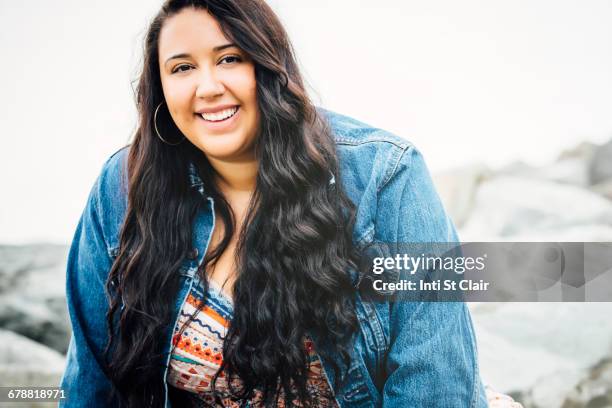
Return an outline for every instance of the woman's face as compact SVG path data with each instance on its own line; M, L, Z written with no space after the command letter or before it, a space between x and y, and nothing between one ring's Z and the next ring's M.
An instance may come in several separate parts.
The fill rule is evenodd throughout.
M166 20L160 33L159 44L159 63L162 86L166 104L174 122L184 135L210 158L226 161L252 160L254 143L259 125L259 115L256 92L255 66L245 53L224 36L217 21L207 11L191 8L187 8Z

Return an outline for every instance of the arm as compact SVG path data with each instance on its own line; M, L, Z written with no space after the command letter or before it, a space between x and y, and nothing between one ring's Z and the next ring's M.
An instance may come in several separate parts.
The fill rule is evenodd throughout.
M102 355L107 339L106 313L108 306L104 288L106 279L112 263L103 234L100 219L99 205L101 178L94 185L76 230L69 253L67 265L66 286L68 309L73 330L67 354L67 362L60 386L68 392L68 400L60 403L60 407L108 407L113 405L107 400L111 390L111 384L104 371L104 360Z
M383 407L487 407L478 369L476 343L469 311L463 302L410 302L398 300L390 305L390 343L385 365L387 377L383 390ZM378 222L386 224L376 229L384 236L376 237L384 242L408 243L413 242L457 242L458 238L452 222L448 217L436 192L422 156L414 147L410 146L404 152L397 164L394 174L380 192Z

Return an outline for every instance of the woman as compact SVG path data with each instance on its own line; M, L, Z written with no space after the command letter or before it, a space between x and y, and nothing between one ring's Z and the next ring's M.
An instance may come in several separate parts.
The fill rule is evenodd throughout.
M68 260L67 295L73 331L62 387L69 393L65 406L199 406L482 407L487 405L478 372L475 341L469 314L463 303L373 302L365 298L363 275L355 270L362 249L375 242L456 242L457 235L440 202L419 152L407 141L338 114L315 109L307 97L287 35L271 9L262 0L168 0L152 23L146 38L144 65L137 92L139 126L132 144L111 156L94 186L76 232Z

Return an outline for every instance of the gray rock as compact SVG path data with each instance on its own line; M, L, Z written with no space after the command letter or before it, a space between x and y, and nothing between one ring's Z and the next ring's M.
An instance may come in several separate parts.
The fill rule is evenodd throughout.
M589 185L588 167L589 163L581 158L566 158L544 167L540 170L540 175L541 179L585 187Z
M491 173L489 169L482 164L478 164L437 173L432 176L434 183L442 201L443 201L445 208L457 227L460 227L467 219L472 209L474 200L474 196L481 181L486 179Z
M32 245L30 246L0 246L0 327L23 335L63 353L67 350L70 332L70 327L65 298L65 262L67 254L66 246L46 245Z
M34 387L55 387L59 385L65 365L65 357L54 350L44 346L18 334L0 328L0 385L5 386ZM40 406L49 406L41 403L31 403L25 404L21 403L14 405L20 407L29 406L33 407ZM7 404L1 406L11 406Z
M588 225L597 226L612 226L612 203L599 195L575 186L559 184L554 182L529 179L517 177L505 176L483 182L476 193L475 204L470 217L460 230L460 237L465 241L490 241L510 239L516 236L530 235ZM580 241L585 239L579 237L574 240Z
M589 162L582 157L577 157L569 156L548 165L539 167L531 166L522 162L516 162L504 167L496 172L496 176L516 176L524 178L541 180L586 187L590 184L588 170Z
M586 223L583 225L567 226L563 226L541 230L534 229L533 231L526 230L505 239L520 242L612 242L612 225L597 223Z
M590 369L587 377L578 384L567 397L561 408L580 408L584 407L593 408L612 408L612 356L603 359Z
M612 139L605 144L599 147L595 152L589 168L590 184L597 184L608 181L612 179Z
M495 172L495 176L516 176L531 179L536 179L574 185L582 187L587 187L590 185L589 170L593 155L599 146L589 142L583 142L573 148L563 151L559 156L556 161L546 165L537 167L527 164L521 161L517 161L503 167Z
M587 405L594 398L606 393L598 394L602 384L612 385L608 378L610 368L595 370L591 367L603 367L599 362L611 360L612 332L609 327L609 317L612 313L612 303L479 303L470 305L478 341L482 380L499 391L510 394L527 408L545 407L550 408L584 408L598 405ZM585 405L564 405L568 400ZM595 371L603 373L597 377L593 375ZM591 391L585 392L588 383Z
M18 334L0 328L0 385L5 386L34 387L58 387L65 365L65 357L54 350L44 346ZM1 407L14 407L18 408L33 407L49 407L51 403L33 402L21 402L19 403L1 403Z
M612 200L612 179L609 179L609 180L601 182L602 183L595 184L590 187L590 190L601 195L606 198L610 200Z
M559 156L557 160L560 161L566 159L573 159L577 158L582 160L585 162L590 162L595 152L600 146L591 142L586 141L580 143L574 147L569 149L564 150Z

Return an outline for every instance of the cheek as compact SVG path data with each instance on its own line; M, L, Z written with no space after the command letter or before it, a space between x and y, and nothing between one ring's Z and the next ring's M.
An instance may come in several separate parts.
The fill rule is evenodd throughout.
M191 95L193 94L192 87L186 83L179 83L168 81L166 83L162 83L164 96L169 111L176 122L183 121L187 118L191 118L192 114L191 99Z
M256 83L254 78L251 80L244 80L241 88L243 92L242 96L242 100L248 109L250 118L251 118L251 123L254 128L253 130L255 133L259 125L260 115L258 102L257 95L257 88Z
M191 117L192 111L191 107L189 103L189 99L175 95L173 96L167 96L166 101L172 116L178 120L184 120Z
M248 84L248 91L250 100L257 106L257 86L256 81L254 75L251 79Z
M247 105L251 108L257 104L257 89L254 70L254 68L247 68L233 72L231 76L227 78L227 83L231 83L233 92L241 101L242 103Z

